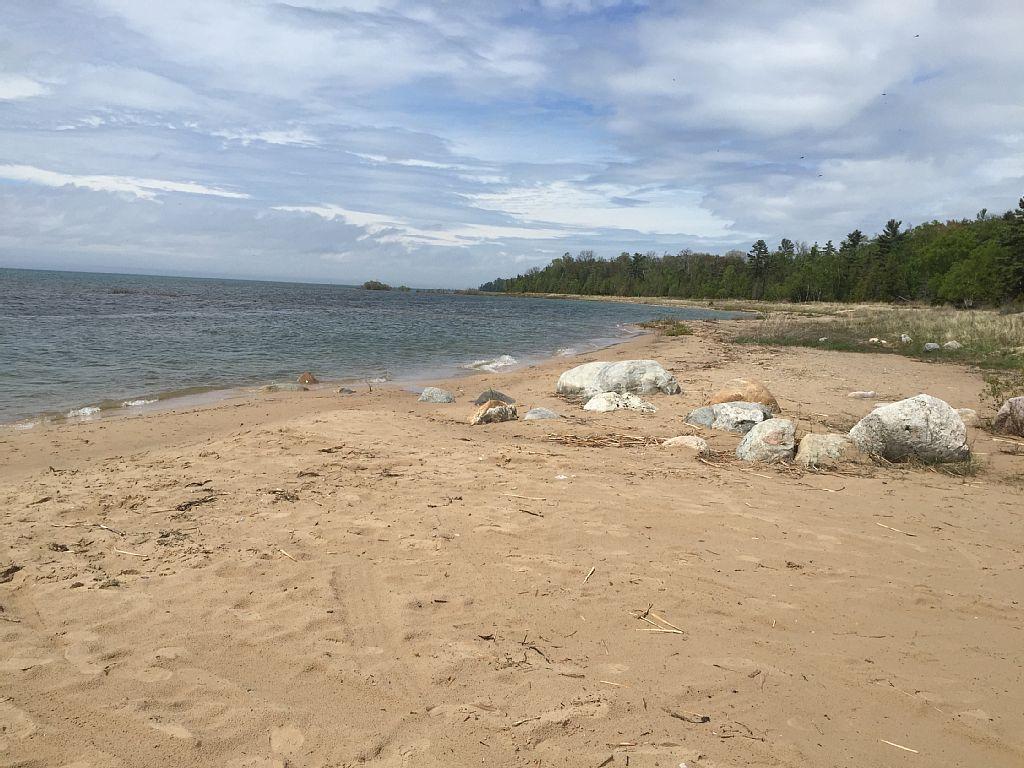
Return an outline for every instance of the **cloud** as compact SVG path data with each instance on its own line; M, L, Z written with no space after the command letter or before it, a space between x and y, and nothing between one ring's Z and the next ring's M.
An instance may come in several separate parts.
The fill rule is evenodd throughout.
M192 182L179 182L164 180L105 175L76 175L58 172L25 165L0 164L0 179L52 187L72 186L97 191L128 194L141 199L151 200L163 193L180 193L238 199L249 198L247 194L207 186Z
M23 75L11 74L0 74L0 101L10 101L41 96L49 93L49 88L43 84Z

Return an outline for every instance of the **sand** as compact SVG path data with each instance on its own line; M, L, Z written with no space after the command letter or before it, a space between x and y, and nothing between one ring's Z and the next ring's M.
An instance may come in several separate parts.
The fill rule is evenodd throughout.
M764 379L802 432L850 426L874 404L845 397L850 390L876 390L881 401L925 392L980 411L981 377L965 369L885 355L731 346L720 340L727 323L698 323L695 337L641 339L601 352L519 371L437 382L457 390L456 405L424 404L398 386L343 397L331 389L299 393L253 393L212 406L0 435L1 570L20 565L0 585L0 766L30 766L492 766L1009 766L1024 765L1024 529L1023 458L977 429L970 430L981 471L965 478L914 467L852 467L836 473L742 465L730 457L739 437L716 434L711 464L635 438L698 433L682 420L715 386L739 374ZM658 413L589 414L551 394L559 371L582 360L655 357L677 374L684 394L653 397ZM568 419L469 427L473 398L489 384ZM623 446L580 447L551 439L629 435Z

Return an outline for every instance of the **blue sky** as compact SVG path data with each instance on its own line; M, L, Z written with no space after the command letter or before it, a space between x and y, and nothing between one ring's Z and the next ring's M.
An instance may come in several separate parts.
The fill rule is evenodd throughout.
M1010 209L1024 190L1024 10L1019 0L848 0L844 2L680 2L593 0L410 3L403 0L5 0L0 35L0 265L350 282L374 278L417 286L464 287L545 264L567 250L591 249L610 257L622 250L748 249L754 239L838 240L853 227L876 233L890 216L908 223Z

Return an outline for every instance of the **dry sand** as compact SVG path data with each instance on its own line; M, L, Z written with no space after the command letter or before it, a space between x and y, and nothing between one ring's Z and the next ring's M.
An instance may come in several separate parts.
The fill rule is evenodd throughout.
M964 369L883 355L729 346L718 339L726 324L707 323L693 337L641 339L600 353L523 370L451 381L459 403L428 406L398 387L343 397L332 391L253 395L200 409L57 427L0 436L1 567L22 566L0 585L0 766L209 766L690 766L1024 766L1024 530L1023 457L972 428L981 473L962 479L922 468L879 467L824 473L742 465L728 457L739 438L716 435L714 467L660 446L587 448L551 442L556 436L671 436L690 433L682 418L713 386L741 373L765 379L802 431L851 426L873 403L845 398L847 391L873 389L885 401L926 391L961 407L979 407L980 377ZM581 360L656 357L677 374L685 393L654 398L658 414L589 414L552 396L557 372ZM472 399L488 384L570 418L468 427Z

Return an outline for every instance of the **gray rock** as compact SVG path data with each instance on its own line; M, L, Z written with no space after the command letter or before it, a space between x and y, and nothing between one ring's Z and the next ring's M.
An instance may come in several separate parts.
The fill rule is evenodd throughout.
M493 389L488 389L483 392L474 400L474 404L481 405L490 401L498 401L507 404L512 404L517 403L515 399L504 393Z
M596 412L607 412L617 410L632 410L647 413L657 412L655 406L630 393L605 392L596 395L589 399L583 407L584 410Z
M939 344L934 342L925 343L923 348L924 352L932 352L940 350L941 348Z
M955 340L951 340L946 342L942 345L944 349L954 351L962 349L963 345Z
M902 333L900 339L901 343L905 344L909 344L913 342L913 338L907 333Z
M964 422L948 403L926 394L919 395L877 408L850 430L850 436L859 449L872 456L878 456L890 461L896 461L915 458L927 462L943 462L966 460L970 454Z
M993 430L1003 434L1018 436L1024 436L1024 397L1013 397L1006 401L999 410L993 422Z
M456 402L453 394L446 390L434 387L425 387L417 400L420 402L424 402L442 404L447 404Z
M525 420L542 420L559 419L562 417L553 411L542 407L535 407L526 412L523 418Z
M654 360L627 360L616 362L593 362L581 365L564 372L559 378L556 388L556 393L564 395L581 395L590 397L607 392L630 393L647 395L656 393L677 394L682 390L673 375Z
M868 457L859 450L849 435L832 433L827 434L809 433L800 440L796 457L796 462L808 467L833 467L841 463L851 461L864 462Z
M736 454L739 459L750 462L768 462L787 461L793 458L795 450L795 426L791 420L779 418L771 418L755 425L747 433L736 450Z
M344 395L351 395L356 394L355 390L343 386L338 389L338 393Z
M708 444L704 439L697 436L678 436L665 440L662 444L663 447L668 448L678 449L690 452L699 457L706 457L710 455L710 448Z
M493 400L482 404L470 419L470 425L479 425L518 420L517 409L515 404L508 404L497 400Z
M848 398L861 399L872 399L878 396L875 391L852 391L847 396Z
M686 417L685 421L690 424L716 430L722 430L742 434L748 433L754 425L771 418L772 414L768 406L758 403L738 401L705 406L694 410Z

